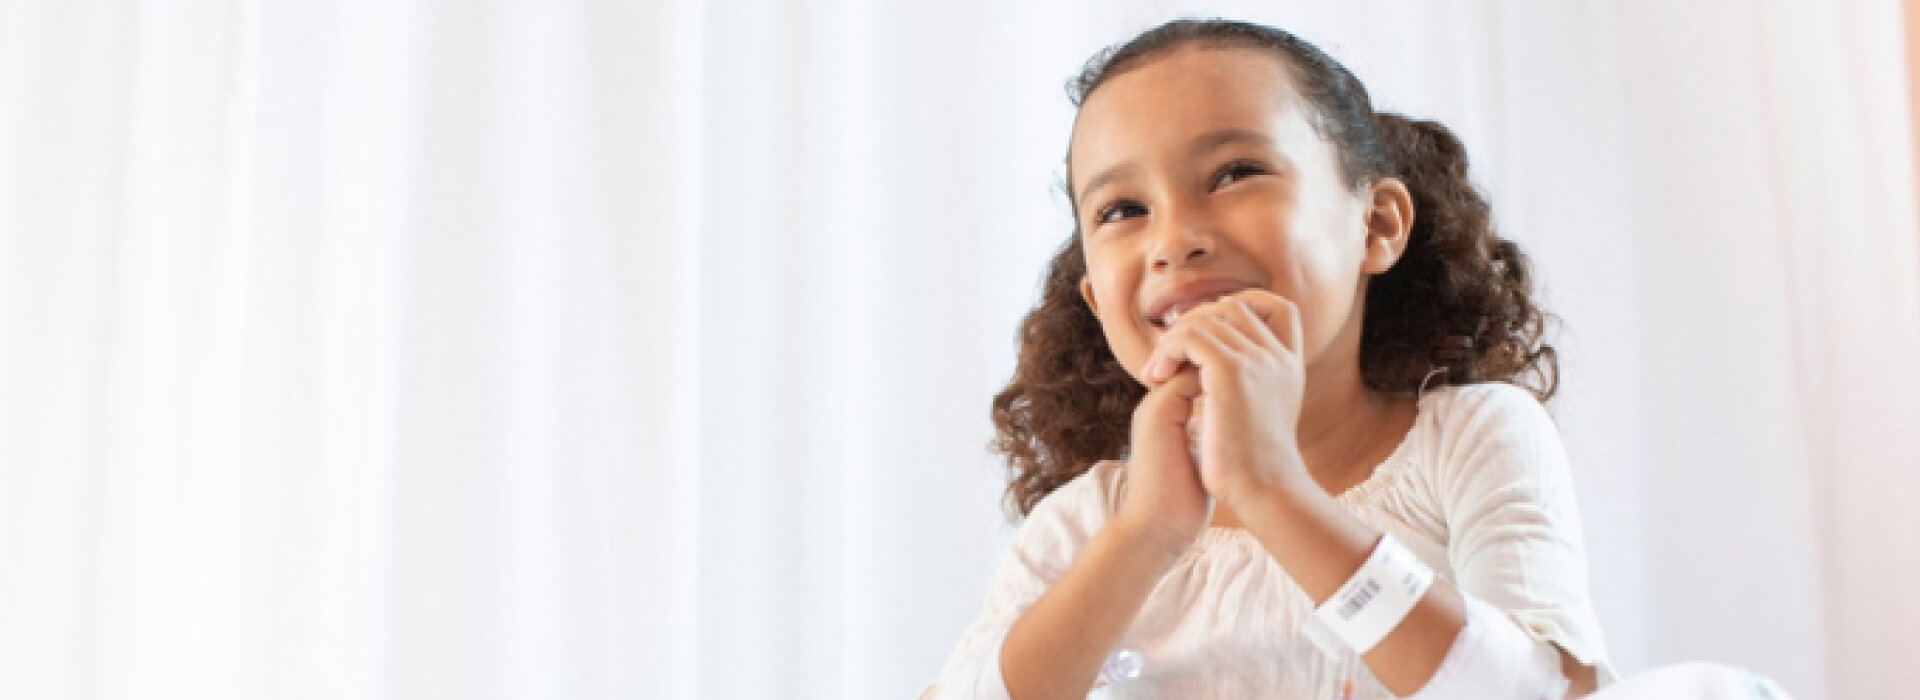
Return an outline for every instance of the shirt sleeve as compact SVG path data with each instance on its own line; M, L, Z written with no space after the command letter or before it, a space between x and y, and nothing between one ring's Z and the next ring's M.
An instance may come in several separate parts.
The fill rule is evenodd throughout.
M1110 477L1118 463L1102 462L1042 499L1017 529L993 579L983 611L966 629L935 682L922 691L920 698L943 700L1011 700L1001 676L998 658L1001 643L1012 624L1062 574L1106 520L1111 506Z
M1562 674L1558 654L1552 647L1532 638L1498 610L1471 595L1467 595L1465 625L1431 678L1407 700L1560 700L1569 684Z
M1594 667L1601 688L1615 680L1590 597L1582 527L1566 453L1550 416L1532 395L1515 386L1500 384L1454 398L1471 404L1459 408L1468 418L1450 446L1442 497L1450 532L1447 555L1459 589L1500 611L1532 639L1559 647L1581 664Z

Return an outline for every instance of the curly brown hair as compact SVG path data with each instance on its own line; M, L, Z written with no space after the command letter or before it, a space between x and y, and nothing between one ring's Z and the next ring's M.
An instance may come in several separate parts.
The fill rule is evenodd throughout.
M1188 45L1268 50L1285 61L1317 131L1338 149L1341 174L1357 187L1383 177L1398 178L1410 189L1416 215L1403 256L1391 269L1368 280L1359 362L1363 381L1374 391L1411 394L1426 381L1448 385L1495 381L1521 385L1545 403L1558 389L1558 365L1554 347L1543 340L1549 315L1535 302L1529 261L1518 246L1495 232L1488 200L1470 183L1465 147L1444 125L1375 111L1365 88L1345 67L1306 41L1275 27L1225 20L1175 20L1094 55L1067 88L1076 109L1099 85L1151 59ZM1022 518L1046 495L1103 460L1123 457L1130 437L1131 413L1146 391L1116 360L1079 289L1086 265L1078 225L1050 261L1039 304L1020 324L1017 367L1010 382L994 399L991 411L997 434L990 447L1009 461L1006 504Z

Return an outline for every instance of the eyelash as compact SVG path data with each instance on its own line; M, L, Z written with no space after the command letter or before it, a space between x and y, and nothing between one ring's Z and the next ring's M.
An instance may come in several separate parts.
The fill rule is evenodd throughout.
M1096 224L1111 223L1116 220L1110 217L1119 209L1126 208L1138 211L1144 211L1145 208L1137 203L1130 200L1120 200L1103 207L1096 215Z
M1220 187L1223 178L1230 174L1245 176L1263 173L1266 169L1259 164L1251 161L1240 160L1227 163L1217 171L1212 181L1214 188ZM1122 208L1127 208L1137 211L1142 211L1146 208L1133 200L1118 200L1103 207L1096 213L1095 224L1110 223L1116 221L1110 217Z
M1238 173L1246 175L1260 174L1265 172L1265 167L1253 161L1241 160L1227 163L1214 176L1213 183L1218 184L1223 176L1229 173Z

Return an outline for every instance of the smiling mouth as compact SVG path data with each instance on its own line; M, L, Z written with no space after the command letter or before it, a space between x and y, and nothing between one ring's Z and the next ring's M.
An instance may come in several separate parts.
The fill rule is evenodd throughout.
M1150 325L1159 330L1164 331L1169 330L1176 321L1188 311L1197 306L1215 301L1230 295L1230 293L1223 293L1198 299L1188 303L1176 304L1159 317L1149 319Z
M1193 279L1169 286L1157 294L1143 309L1144 320L1156 330L1164 332L1171 329L1181 317L1195 307L1212 302L1258 285L1251 284L1239 278L1221 276Z

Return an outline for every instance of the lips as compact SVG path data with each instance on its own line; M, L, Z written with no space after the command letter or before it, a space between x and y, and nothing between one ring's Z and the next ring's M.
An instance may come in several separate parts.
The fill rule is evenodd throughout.
M1179 316L1195 306L1215 300L1241 290L1254 286L1242 281L1220 278L1209 278L1189 281L1175 285L1161 292L1146 307L1146 318L1150 324L1161 330L1169 329Z

